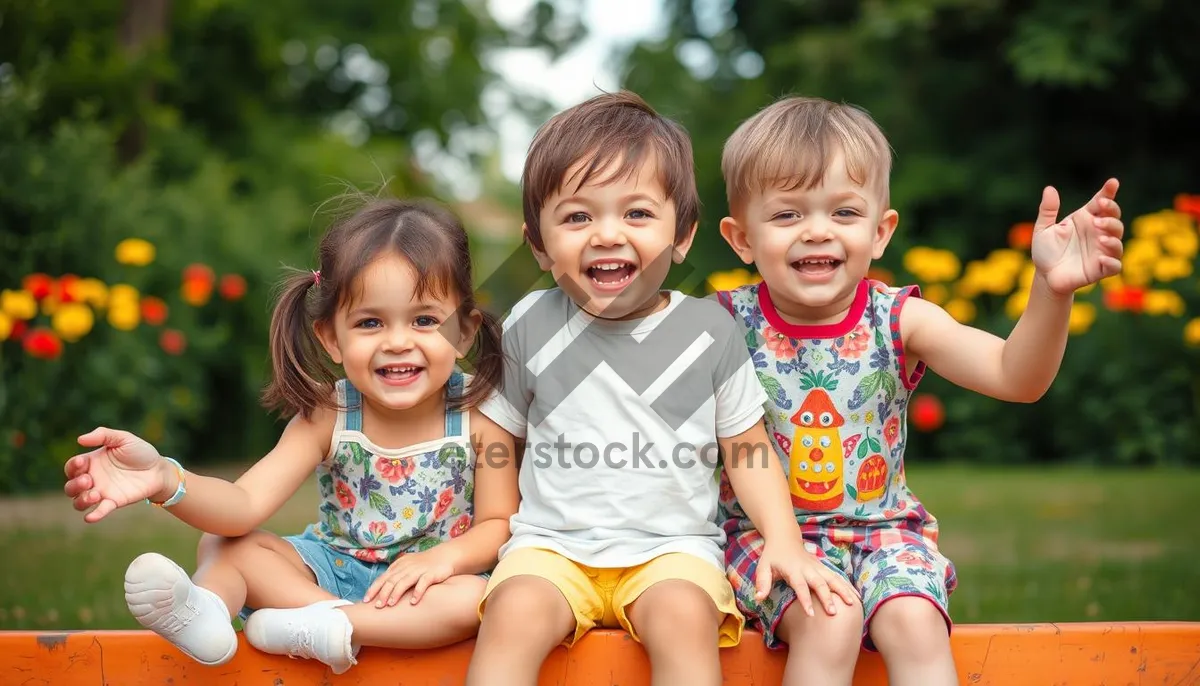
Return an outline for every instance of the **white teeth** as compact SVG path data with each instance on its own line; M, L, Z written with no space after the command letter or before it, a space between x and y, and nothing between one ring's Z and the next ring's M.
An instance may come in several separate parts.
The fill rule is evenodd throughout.
M605 263L594 265L592 268L600 270L609 271L614 271L622 268L626 266L625 263Z
M382 371L389 373L405 373L409 372L416 371L416 367L407 366L409 367L388 367L382 368Z

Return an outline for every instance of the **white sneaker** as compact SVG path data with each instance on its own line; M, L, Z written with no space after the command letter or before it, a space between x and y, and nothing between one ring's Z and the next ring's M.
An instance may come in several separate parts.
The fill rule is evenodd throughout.
M335 607L354 604L350 601L341 599L317 602L304 607L288 609L264 609L253 612L246 620L243 631L248 643L262 652L298 658L316 659L330 667L334 674L342 674L355 664L359 647L352 645L351 636L353 628L347 615Z
M223 601L214 593L193 583L185 571L168 558L156 553L146 553L136 558L127 569L124 583L127 606L138 623L161 636L198 662L210 666L223 664L231 659L237 650L238 643L229 612Z

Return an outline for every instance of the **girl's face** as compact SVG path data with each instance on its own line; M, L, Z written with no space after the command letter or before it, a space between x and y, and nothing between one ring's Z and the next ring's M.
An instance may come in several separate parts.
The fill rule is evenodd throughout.
M417 274L406 260L396 254L385 254L373 261L359 275L351 299L337 310L332 322L316 324L316 335L335 363L341 364L348 379L376 409L395 411L411 409L428 400L439 398L456 362L469 350L479 323L479 313L473 313L474 319L463 322L454 314L459 304L458 298L440 298L428 293L421 300L416 297Z

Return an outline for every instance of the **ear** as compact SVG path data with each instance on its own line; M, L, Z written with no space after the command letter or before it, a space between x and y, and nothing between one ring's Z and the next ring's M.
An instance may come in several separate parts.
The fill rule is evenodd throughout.
M324 322L315 322L313 326L315 335L317 339L335 364L341 364L342 360L334 328L331 324Z
M456 346L456 355L457 359L463 359L472 347L476 335L482 325L482 313L477 309L472 309L471 312L464 317L459 317L459 340Z
M521 228L522 234L529 246L540 268L544 271L550 271L552 263L547 254L536 246L530 237L527 224L523 223Z
M753 263L753 256L747 233L739 222L732 217L727 216L720 221L720 234L743 262L748 265Z
M876 228L873 244L873 259L880 259L883 255L885 250L893 235L898 224L899 216L895 210L889 209L883 213Z
M676 242L673 254L673 261L678 264L682 264L694 241L698 226L698 222L695 222L690 228L687 234L680 240Z

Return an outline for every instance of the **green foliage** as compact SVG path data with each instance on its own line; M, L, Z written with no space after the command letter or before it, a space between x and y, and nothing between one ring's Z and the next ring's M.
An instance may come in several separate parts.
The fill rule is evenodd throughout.
M916 244L948 249L966 262L1005 246L1009 226L1034 219L1044 185L1059 189L1065 214L1088 200L1109 176L1117 176L1127 228L1131 218L1171 206L1175 194L1199 192L1195 170L1200 141L1191 133L1200 117L1200 95L1186 85L1200 67L1194 41L1200 6L1183 0L1162 0L1134 5L1106 1L1071 5L1049 0L892 0L777 2L734 0L728 10L697 0L667 0L670 33L664 40L637 46L624 61L624 84L663 112L680 119L692 134L704 216L690 261L714 271L743 266L717 234L717 223L728 211L720 168L721 146L738 124L778 97L791 94L818 96L863 106L880 123L896 152L890 197L902 220L880 266L900 275L902 255ZM1003 404L951 386L930 373L921 388L944 399L947 416L945 429L915 438L912 454L924 458L993 462L1077 460L1098 463L1198 462L1200 398L1198 359L1183 347L1180 319L1121 314L1103 318L1089 334L1071 341L1061 373L1047 397L1032 405ZM1003 336L1012 328L1002 300L982 307L976 325ZM1178 287L1193 313L1199 304L1193 279Z

